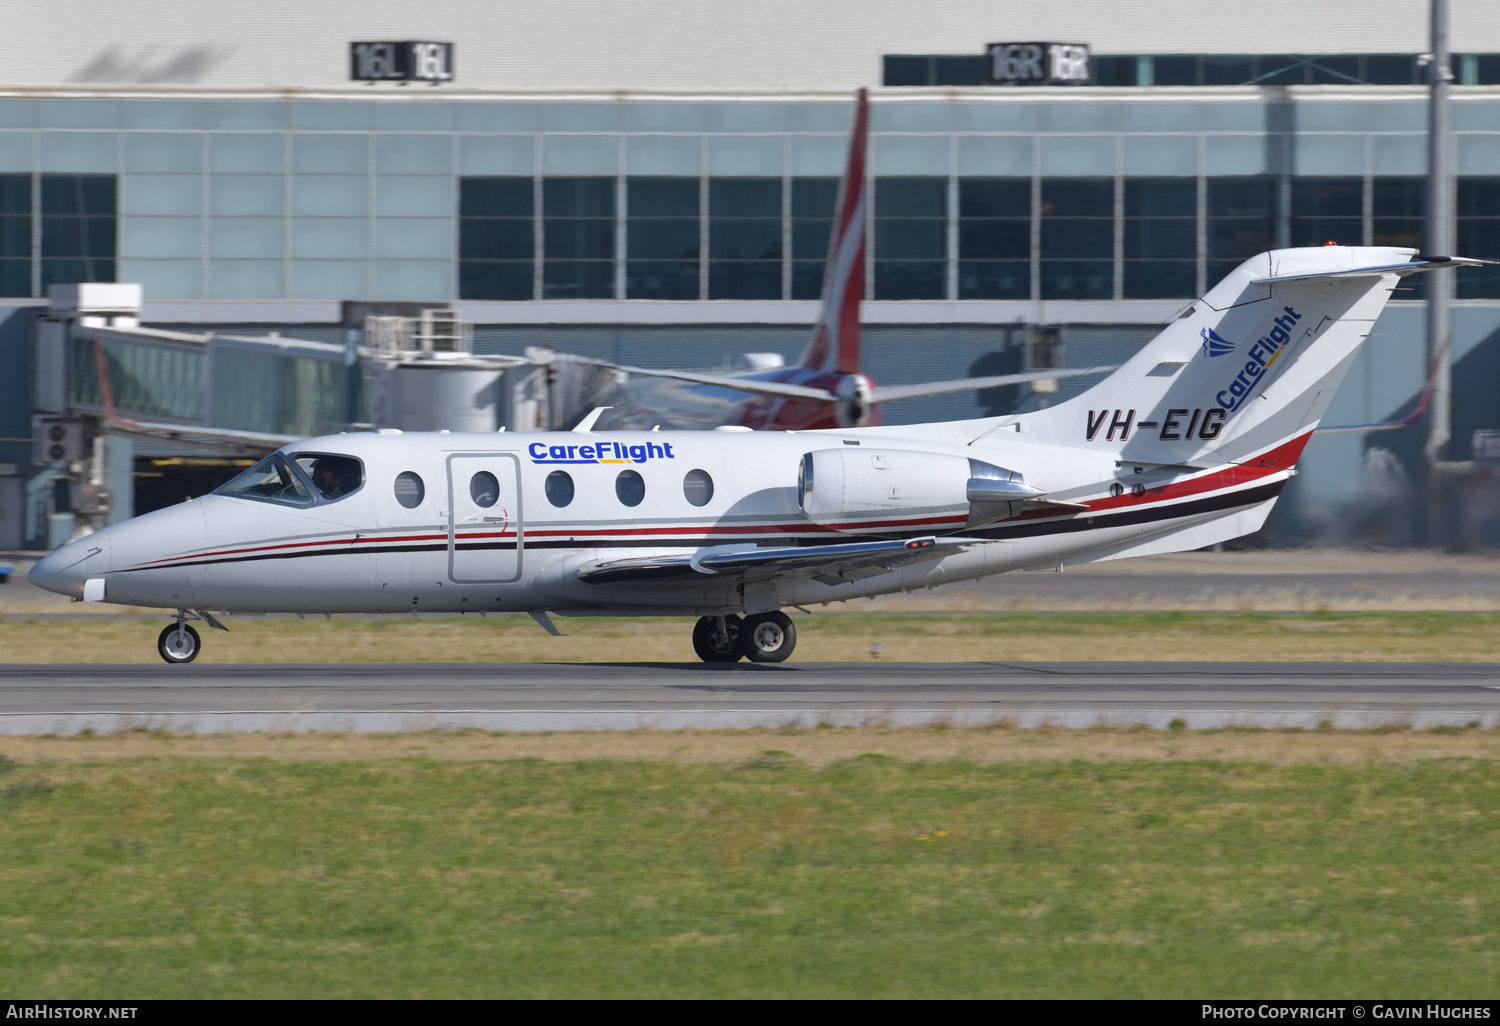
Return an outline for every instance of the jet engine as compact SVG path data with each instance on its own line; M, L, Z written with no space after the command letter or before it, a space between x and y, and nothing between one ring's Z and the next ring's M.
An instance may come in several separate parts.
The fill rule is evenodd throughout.
M874 449L861 446L812 451L803 456L798 479L799 506L812 522L852 534L906 533L912 529L912 517L965 516L964 528L971 528L1019 514L1026 501L1039 498L1046 493L1025 483L1022 474L964 456L917 451Z
M836 388L835 421L841 427L861 427L872 423L874 419L873 389L869 378L859 374L848 374L840 379Z

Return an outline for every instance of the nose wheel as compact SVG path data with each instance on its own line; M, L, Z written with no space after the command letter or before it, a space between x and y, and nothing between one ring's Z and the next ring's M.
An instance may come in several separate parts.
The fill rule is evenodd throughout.
M164 661L170 664L182 664L192 662L199 653L201 646L200 637L194 628L186 623L176 622L163 629L158 638L158 651Z

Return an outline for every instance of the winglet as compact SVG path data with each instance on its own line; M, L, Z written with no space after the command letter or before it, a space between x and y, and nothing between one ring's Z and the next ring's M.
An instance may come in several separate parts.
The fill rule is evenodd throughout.
M594 425L605 410L611 409L614 407L596 407L588 414L572 429L572 433L577 433L586 434L591 432Z

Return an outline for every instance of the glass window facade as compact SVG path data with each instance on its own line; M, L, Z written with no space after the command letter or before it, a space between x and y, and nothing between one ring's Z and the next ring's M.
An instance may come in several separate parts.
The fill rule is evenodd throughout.
M1341 245L1357 246L1363 244L1363 180L1355 177L1331 177L1327 178L1296 178L1292 180L1290 242L1291 246L1321 246L1332 242Z
M1032 182L1030 178L966 177L958 181L958 299L1029 299L1031 295Z
M1123 296L1128 299L1191 298L1197 294L1197 180L1193 178L1144 178L1125 180L1124 213Z
M0 174L0 297L30 297L32 293L32 176L28 174Z
M1456 198L1458 227L1456 238L1456 249L1460 255L1484 259L1500 259L1500 177L1476 177L1459 178ZM1500 267L1459 268L1455 285L1457 297L1461 299L1500 299Z
M714 178L709 180L709 299L780 299L782 294L783 224L782 220L783 182L774 178Z
M460 180L459 294L462 299L527 300L533 298L535 258L534 185L531 177L470 177Z
M1075 178L1042 178L1041 184L1040 231L1041 299L1109 299L1113 297L1114 207L1114 179L1079 177Z
M875 299L946 299L948 179L933 177L894 177L875 180Z
M820 298L826 260L833 230L839 182L838 178L793 178L791 185L791 238L792 244L791 299L812 300Z
M41 288L43 296L50 284L76 282L110 282L115 280L116 235L117 215L115 175L74 175L46 174L41 176Z
M1277 214L1277 179L1266 177L1236 177L1207 178L1206 185L1206 248L1207 254L1206 287L1211 287L1247 258L1275 247Z
M612 177L543 178L543 245L544 257L542 299L614 298L616 179Z
M699 298L700 215L699 204L700 180L692 177L632 177L627 179L626 274L626 298L679 300Z

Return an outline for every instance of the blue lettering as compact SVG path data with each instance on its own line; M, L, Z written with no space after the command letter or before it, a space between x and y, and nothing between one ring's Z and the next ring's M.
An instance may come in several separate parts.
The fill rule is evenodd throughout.
M532 458L538 460L543 459L547 456L546 447L543 443L530 443L528 446L528 451Z
M662 445L654 443L647 443L648 455L658 458L663 458L665 455L665 451Z
M614 459L619 459L623 456L621 447L619 443L614 443L605 443L612 446Z
M562 446L551 446L549 452L551 458L555 460L566 460L568 455L566 447Z
M567 446L567 454L569 459L573 458L577 448L576 446Z
M630 458L639 463L645 462L647 458L647 453L646 446L642 445L632 445L628 450Z
M1278 326L1273 328L1269 334L1269 338L1279 346L1283 344L1287 341L1289 337L1284 327Z
M672 447L670 443L663 443L663 447L667 458L674 458L674 454L672 452Z
M1301 315L1296 313L1294 309L1288 306L1283 309L1294 321L1300 320Z
M581 458L588 459L594 459L594 447L590 445L582 445L578 447L578 454Z
M1231 412L1238 408L1238 399L1226 399L1226 391L1218 392L1216 400L1220 407ZM1205 428L1206 426L1207 417L1205 417ZM1205 437L1200 433L1200 438Z
M1262 369L1260 364L1252 360L1245 365L1244 373L1253 378L1260 376Z

